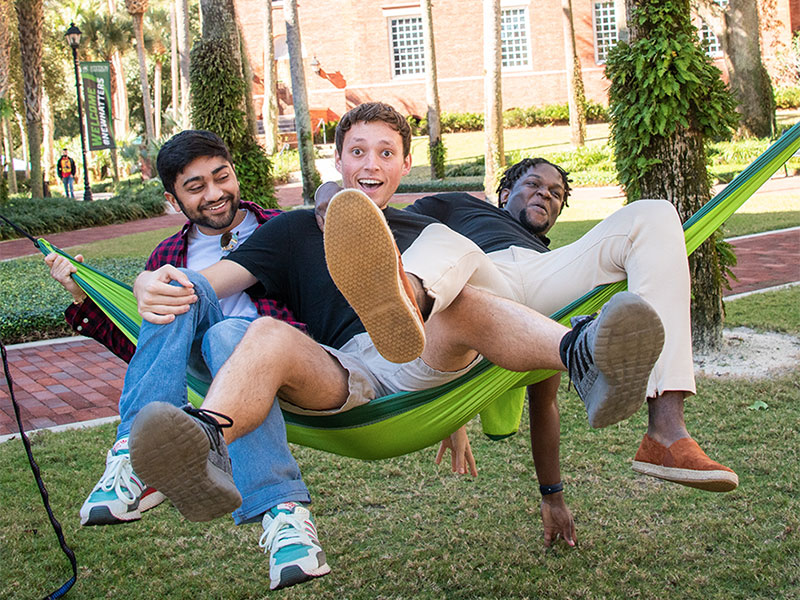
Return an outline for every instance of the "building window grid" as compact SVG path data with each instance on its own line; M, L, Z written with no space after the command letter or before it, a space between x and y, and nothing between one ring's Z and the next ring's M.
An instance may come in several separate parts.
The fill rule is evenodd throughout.
M606 61L609 51L618 42L618 32L616 22L615 6L613 1L607 1L603 2L595 2L593 8L593 15L595 39L595 46L596 60L597 64L602 64Z
M393 76L398 77L421 74L425 74L425 61L422 17L403 17L401 18L394 18L390 20L390 34L393 58Z
M705 42L707 45L707 54L713 58L721 57L723 54L721 43L709 25L703 20L698 30L698 32L701 42Z
M501 63L503 68L526 67L530 65L530 55L528 39L528 23L527 8L502 9L501 18L501 52L502 56Z

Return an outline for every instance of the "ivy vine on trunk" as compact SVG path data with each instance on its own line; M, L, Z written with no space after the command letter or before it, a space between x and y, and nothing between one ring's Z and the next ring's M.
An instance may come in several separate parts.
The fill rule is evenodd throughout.
M619 178L625 188L628 202L644 198L665 198L675 205L683 221L709 200L711 183L707 170L706 140L728 138L737 122L736 102L716 68L699 43L696 28L691 24L689 0L626 0L630 42L620 42L610 53L606 66L606 74L611 81L610 98L611 129ZM713 237L695 252L690 263L692 279L692 323L695 348L712 349L719 347L722 337L722 277L718 254Z

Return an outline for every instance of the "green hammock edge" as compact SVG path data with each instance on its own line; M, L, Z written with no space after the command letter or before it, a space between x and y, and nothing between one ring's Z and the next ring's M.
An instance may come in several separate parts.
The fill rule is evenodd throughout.
M521 373L511 372L484 361L471 372L446 385L418 392L404 392L374 400L368 404L338 415L304 416L284 411L289 441L333 453L364 459L381 459L417 451L436 443L498 401L519 402L521 395L508 393L515 389L544 379L552 373L540 371ZM692 252L719 227L800 148L800 122L790 129L777 141L684 224L688 255ZM616 293L627 288L627 282L621 281L596 288L552 315L555 320L566 324L571 316L595 312ZM86 292L105 312L108 302L95 287L103 289L104 285L95 279L110 278L39 239L40 249L49 248L72 260L78 270L76 280ZM189 400L199 407L204 392L198 382L189 381ZM131 319L109 316L135 344L135 336L125 328ZM130 287L116 282L120 286L130 292Z

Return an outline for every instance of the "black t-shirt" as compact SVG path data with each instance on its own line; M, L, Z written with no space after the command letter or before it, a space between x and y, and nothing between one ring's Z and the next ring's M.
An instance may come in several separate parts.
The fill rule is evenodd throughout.
M310 335L318 342L338 349L357 334L365 331L358 317L332 281L326 266L322 234L317 225L313 211L300 209L284 213L271 219L260 227L238 248L222 260L232 260L246 269L259 280L258 288L250 291L282 302L292 311L296 319L307 324ZM400 251L404 251L427 225L436 221L430 218L389 207L383 211Z
M511 246L525 247L540 253L549 251L549 238L530 233L523 225L504 210L465 193L455 192L422 197L409 206L405 210L434 218L474 242L486 253L505 249Z

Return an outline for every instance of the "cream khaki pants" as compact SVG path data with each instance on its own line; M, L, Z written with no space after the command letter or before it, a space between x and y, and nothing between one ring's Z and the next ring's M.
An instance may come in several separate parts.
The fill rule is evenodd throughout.
M659 314L665 329L665 345L648 382L648 397L654 397L666 391L696 392L692 358L690 312L690 282L684 235L676 210L669 202L661 200L640 200L624 207L601 222L576 242L544 254L517 246L486 255L471 241L441 224L429 225L402 256L405 271L419 277L434 300L433 314L446 308L467 284L518 302L548 316L599 285L628 279L628 289L648 301Z

